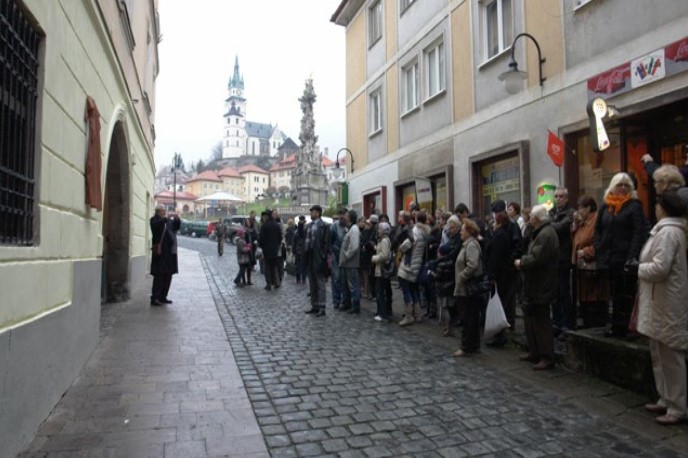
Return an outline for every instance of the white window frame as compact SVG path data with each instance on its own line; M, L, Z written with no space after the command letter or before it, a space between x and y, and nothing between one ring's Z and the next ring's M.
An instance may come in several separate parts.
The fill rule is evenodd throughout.
M443 40L439 40L424 50L424 54L425 80L426 81L425 88L428 100L446 91L446 47ZM435 57L433 62L432 58L433 54ZM432 73L434 68L434 76Z
M481 3L483 30L483 40L485 52L485 60L489 60L509 49L514 37L514 6L515 0L485 0ZM490 46L490 39L488 10L492 5L496 5L497 23L497 44L497 49L493 51ZM503 6L505 1L509 2L510 10L511 24L509 24L510 36L506 36L506 31Z
M415 0L399 0L399 6L400 16L404 14L405 11L414 3L415 3Z
M402 100L404 109L402 116L413 111L419 107L420 96L419 91L420 86L419 81L419 64L417 59L416 59L406 64L402 69L402 81L403 87L402 91L403 95ZM409 89L412 89L413 94L409 94Z
M371 136L380 132L383 130L382 95L381 90L377 90L370 94L369 98L370 104L370 134Z
M368 29L369 49L382 38L383 28L383 19L382 0L374 0L368 8Z

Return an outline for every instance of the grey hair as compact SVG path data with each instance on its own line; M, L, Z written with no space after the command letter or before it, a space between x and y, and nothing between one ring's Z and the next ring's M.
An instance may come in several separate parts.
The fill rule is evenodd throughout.
M665 164L656 169L652 175L653 180L657 182L665 182L670 187L680 187L685 185L685 180L678 167L672 164Z
M378 224L378 230L385 234L390 234L391 232L391 228L390 224L385 222L382 222Z
M547 209L545 205L537 205L532 208L531 213L531 218L534 218L533 217L537 219L541 222L545 222L549 221L549 214Z
M158 204L155 206L155 210L156 212L160 210L166 210L166 206L163 204Z
M611 193L618 184L628 184L630 188L630 193L633 198L637 198L637 194L634 183L633 179L628 174L623 172L619 172L613 176L610 182L609 186L605 192L604 196L605 200Z
M459 227L461 226L461 223L459 219L456 215L453 215L447 219L447 224L450 224L458 228Z

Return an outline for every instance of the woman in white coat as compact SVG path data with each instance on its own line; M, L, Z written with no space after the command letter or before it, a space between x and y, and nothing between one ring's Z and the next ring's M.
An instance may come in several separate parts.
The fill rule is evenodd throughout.
M663 425L674 425L686 419L686 364L685 360L688 348L688 304L685 299L688 295L688 270L686 258L685 221L686 205L675 191L667 191L657 198L656 213L658 220L641 252L638 274L639 283L638 292L638 332L649 338L653 369L657 391L661 397L657 403L645 405L646 410L662 415L656 418L657 422Z

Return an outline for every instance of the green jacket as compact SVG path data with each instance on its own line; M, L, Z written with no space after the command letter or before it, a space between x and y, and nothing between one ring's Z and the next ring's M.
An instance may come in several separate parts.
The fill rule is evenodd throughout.
M557 299L558 279L557 274L559 250L559 237L548 221L534 231L527 252L521 259L521 268L524 273L524 296L527 304L548 305Z

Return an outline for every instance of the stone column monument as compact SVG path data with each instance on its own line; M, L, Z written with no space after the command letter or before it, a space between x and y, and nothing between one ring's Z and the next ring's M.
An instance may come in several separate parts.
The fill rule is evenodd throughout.
M326 176L322 168L322 161L314 129L313 105L317 99L314 91L312 78L306 79L305 88L302 96L299 100L303 114L301 121L301 129L299 137L301 144L300 150L297 154L296 168L292 176L292 187L295 191L298 205L307 206L318 204L326 208L328 194Z

